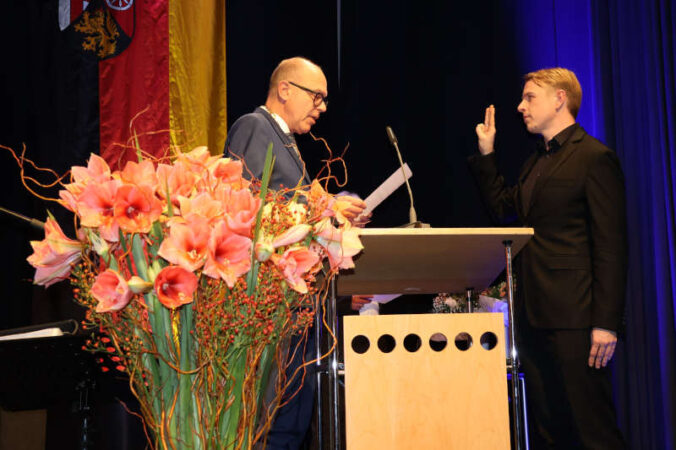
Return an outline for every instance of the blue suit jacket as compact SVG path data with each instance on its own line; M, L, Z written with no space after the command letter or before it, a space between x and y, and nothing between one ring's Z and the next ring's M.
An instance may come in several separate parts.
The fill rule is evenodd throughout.
M245 176L261 179L266 154L269 144L273 143L273 153L275 160L269 185L271 189L293 188L299 184L310 184L311 180L307 174L303 163L298 156L293 146L294 144L291 137L285 134L270 114L265 109L258 107L254 112L240 117L233 125L229 131L225 145L224 156L243 160L246 166L244 170Z
M240 117L229 130L225 146L224 156L242 159L245 165L244 175L261 179L265 158L269 144L273 143L273 153L275 160L269 185L271 189L293 188L300 184L310 184L311 180L304 169L304 165L296 153L292 137L285 134L270 114L260 106L254 112ZM285 403L277 413L268 436L266 450L286 450L299 448L307 432L312 416L316 383L314 374L307 375L299 393L301 375L292 376L304 361L313 359L315 332L310 332L307 343L302 342L304 338L294 335L291 340L290 348L305 347L306 353L294 351L286 371L291 384L285 394ZM291 393L295 393L294 397L288 398Z

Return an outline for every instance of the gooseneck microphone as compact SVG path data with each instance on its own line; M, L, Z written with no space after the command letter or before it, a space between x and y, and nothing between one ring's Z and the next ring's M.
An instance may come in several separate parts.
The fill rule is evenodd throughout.
M414 225L417 221L417 215L414 206L414 201L412 191L409 183L404 169L404 165L398 144L398 141L391 127L390 126L386 126L387 135L390 141L396 152L402 172L403 177L408 191L410 201L409 218L409 222Z

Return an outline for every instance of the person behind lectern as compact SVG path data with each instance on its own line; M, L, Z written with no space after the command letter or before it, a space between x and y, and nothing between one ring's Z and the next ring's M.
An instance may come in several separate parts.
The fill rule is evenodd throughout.
M514 261L519 282L515 308L518 352L526 382L531 448L586 449L615 449L626 448L617 426L607 366L613 355L623 320L627 262L624 178L618 158L614 152L585 131L575 120L583 98L580 85L573 71L561 68L539 70L525 75L522 98L517 108L529 132L541 136L537 149L525 163L515 186L507 186L497 167L494 146L496 131L495 107L491 105L485 111L484 121L476 126L480 155L470 156L469 163L485 202L495 220L504 223L515 217L523 226L534 227L535 234Z
M233 125L228 134L224 151L225 156L242 159L246 167L245 173L249 173L254 177L261 179L268 144L272 143L272 150L275 160L270 181L270 189L290 188L311 183L298 147L294 135L308 133L327 108L328 102L327 80L320 67L306 58L295 57L281 61L271 75L266 102L254 111L239 118ZM295 336L290 344L291 349L301 348L306 351L293 351L286 371L289 385L282 399L282 405L275 417L268 435L266 449L271 450L286 450L299 448L307 432L312 416L316 386L312 365L305 371L296 371L305 362L315 358L315 331L309 330L307 342ZM361 200L351 196L339 197L352 204L342 212L354 225L363 226L370 216L362 214L367 205Z

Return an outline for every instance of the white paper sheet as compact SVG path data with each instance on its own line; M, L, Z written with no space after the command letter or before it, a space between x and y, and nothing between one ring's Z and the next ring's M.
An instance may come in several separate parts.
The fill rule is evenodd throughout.
M374 209L388 197L405 182L404 173L407 179L412 177L412 172L406 162L403 168L403 175L400 167L365 199L366 207L365 213L370 213ZM384 295L374 295L372 301L361 308L359 312L360 315L379 315L379 304L387 303L392 300L400 296L402 294L392 294Z
M405 182L401 168L399 168L389 177L365 199L366 207L365 213L370 213L374 209ZM404 163L404 172L406 175L406 179L411 178L412 173L407 163Z

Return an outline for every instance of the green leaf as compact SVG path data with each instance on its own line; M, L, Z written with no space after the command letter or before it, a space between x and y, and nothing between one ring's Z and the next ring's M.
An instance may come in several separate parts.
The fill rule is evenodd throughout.
M275 159L272 152L273 145L271 141L267 150L261 182L261 189L260 193L261 203L256 217L256 221L253 234L253 247L258 240L260 232L260 228L264 206L266 202L266 198L270 179ZM247 295L252 295L255 289L258 275L259 264L255 257L255 252L252 246L251 259L251 268L249 271L247 279Z

